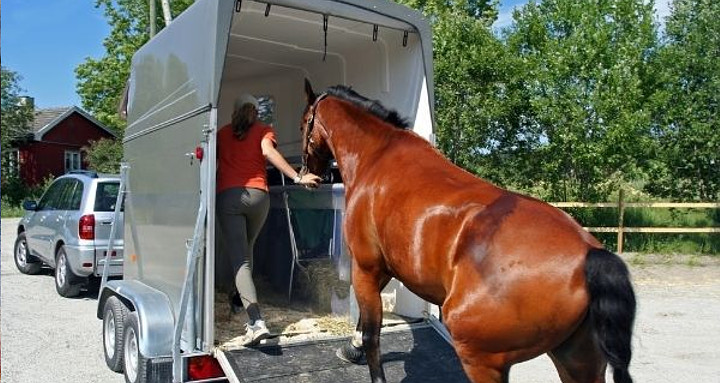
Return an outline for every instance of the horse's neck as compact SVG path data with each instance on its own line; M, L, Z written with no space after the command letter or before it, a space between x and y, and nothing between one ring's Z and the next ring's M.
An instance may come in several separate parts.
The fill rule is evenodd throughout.
M365 168L380 155L388 143L388 138L392 133L393 127L389 127L385 124L377 122L376 118L352 110L353 106L339 105L338 111L324 120L327 131L329 145L338 163L339 170L342 175L346 188L351 188L354 184L357 175L356 170Z

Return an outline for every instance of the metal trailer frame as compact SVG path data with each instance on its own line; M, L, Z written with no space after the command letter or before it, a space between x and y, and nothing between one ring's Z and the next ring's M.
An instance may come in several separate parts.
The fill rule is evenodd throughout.
M126 278L122 280L108 280L107 271L103 274L98 301L97 318L102 319L105 302L112 296L119 298L130 311L136 311L139 318L139 351L151 362L155 372L165 374L172 370L172 382L186 382L185 362L189 357L212 354L214 337L215 201L216 138L221 81L233 12L242 2L238 0L199 0L171 23L133 57L133 74L129 83L129 123L124 141L126 159L122 166L121 185L115 213L117 219L121 202L125 199L124 225ZM432 114L434 101L431 35L429 26L419 13L388 1L340 0L244 0L252 2L313 12L324 15L366 22L346 15L348 7L411 26L419 38L424 74L420 98L429 112L429 132L423 135L434 142ZM147 262L152 249L140 249L142 239L166 235L177 240L172 242L175 250L167 249L168 257ZM189 204L197 207L193 226L188 224L189 215L175 216L147 207L165 202L174 197L180 198L179 204ZM162 76L163 83L175 81L177 88L163 99L151 99L155 95L133 94L133 88L142 88L144 80L157 83L157 76ZM185 254L181 278L177 274L178 268L170 261L159 275L152 274L163 261L178 260L176 241L192 232L192 238L185 237ZM169 174L145 171L157 164L158 157L174 165L183 161L189 162L188 172ZM155 201L146 188L154 182L169 193L164 200ZM186 135L169 143L163 134L172 129ZM180 195L181 188L196 184L194 196ZM177 147L187 148L183 158L172 157ZM441 323L431 320L439 331L449 338ZM162 183L176 180L182 184L176 188ZM184 55L195 55L195 61L183 62ZM113 224L110 237L118 236L118 228ZM196 152L188 144L194 140L200 151ZM111 254L114 241L110 240L107 254ZM151 150L157 150L161 155L148 156ZM176 274L175 280L169 281L163 277ZM190 66L193 73L181 73ZM162 179L146 179L158 174ZM197 154L204 154L204 159L197 158ZM407 41L407 30L403 42Z

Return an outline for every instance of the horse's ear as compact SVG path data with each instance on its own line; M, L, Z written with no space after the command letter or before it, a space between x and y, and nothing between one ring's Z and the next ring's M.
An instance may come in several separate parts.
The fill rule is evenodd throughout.
M306 77L305 80L305 94L308 105L312 105L315 101L316 100L316 96L308 79Z

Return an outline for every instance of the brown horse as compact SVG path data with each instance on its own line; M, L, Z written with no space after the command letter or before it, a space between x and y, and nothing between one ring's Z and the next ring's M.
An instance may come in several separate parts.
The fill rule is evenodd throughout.
M366 357L373 383L386 382L379 349L382 308L380 291L393 276L422 298L442 307L442 319L452 337L454 347L471 382L507 382L511 365L548 353L564 382L605 382L606 364L612 365L615 383L633 382L628 371L631 355L631 339L636 303L627 267L619 257L608 251L567 214L543 202L502 189L476 177L449 162L425 140L406 129L407 123L395 112L340 85L317 97L306 79L305 90L308 103L302 120L303 158L309 171L320 175L334 156L345 185L346 205L344 236L352 257L352 280L360 310L361 345L357 339L338 351L338 355L353 362Z

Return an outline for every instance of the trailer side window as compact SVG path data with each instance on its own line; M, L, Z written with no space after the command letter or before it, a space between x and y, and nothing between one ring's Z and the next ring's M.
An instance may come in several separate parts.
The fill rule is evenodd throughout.
M260 120L264 123L268 125L274 126L275 120L275 101L274 97L267 95L260 96L256 96L259 104L259 111L258 116Z

